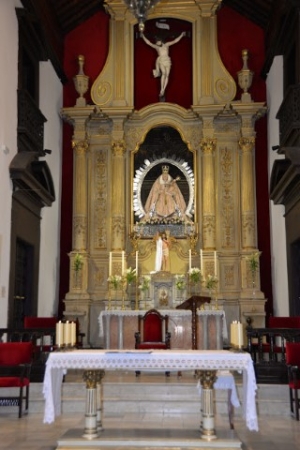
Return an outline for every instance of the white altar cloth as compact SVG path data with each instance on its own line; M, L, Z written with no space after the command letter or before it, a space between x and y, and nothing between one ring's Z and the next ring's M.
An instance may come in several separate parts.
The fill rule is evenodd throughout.
M44 423L52 423L61 412L61 387L63 376L69 369L102 370L119 370L134 371L138 370L163 371L206 370L235 370L243 372L243 416L249 429L257 432L258 426L255 397L257 388L252 359L248 353L237 353L221 350L194 350L188 351L180 350L154 350L148 351L134 350L130 351L122 350L113 351L105 350L76 350L64 352L50 352L46 365L43 387L43 392L45 400Z
M105 310L100 313L98 318L99 326L99 337L103 337L104 333L103 318L109 316L115 315L121 317L127 316L131 316L144 315L148 310ZM228 340L228 334L226 321L225 314L224 310L214 310L211 309L207 310L197 310L197 316L209 316L213 315L217 316L221 316L222 320L222 335L224 340ZM169 310L158 310L163 315L168 315L171 320L176 320L176 316L186 316L191 317L193 313L189 310Z

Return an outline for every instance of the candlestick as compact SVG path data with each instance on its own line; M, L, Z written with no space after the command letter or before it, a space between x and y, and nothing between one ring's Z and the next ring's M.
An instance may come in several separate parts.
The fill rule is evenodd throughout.
M200 249L200 269L202 273L203 271L203 251L204 250Z
M125 271L124 268L125 270L125 253L126 252L122 251L122 271L121 275L123 276L123 275Z
M109 278L112 274L112 252L109 252Z
M189 249L189 272L191 269L191 265L192 261L191 254L191 249Z
M218 252L214 251L214 272L216 278L217 276L217 253Z
M138 275L138 251L136 251L136 278Z

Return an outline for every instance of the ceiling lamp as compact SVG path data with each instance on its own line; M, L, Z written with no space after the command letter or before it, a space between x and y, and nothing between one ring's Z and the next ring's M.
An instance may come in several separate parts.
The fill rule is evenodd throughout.
M154 7L160 0L124 0L124 2L128 7L136 18L138 22L139 31L143 32L145 27L145 21L147 20L147 16L150 9Z

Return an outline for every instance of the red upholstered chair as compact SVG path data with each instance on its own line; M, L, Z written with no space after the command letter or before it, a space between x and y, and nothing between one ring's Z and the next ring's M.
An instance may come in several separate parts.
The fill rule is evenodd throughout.
M291 412L299 422L299 409L300 405L299 400L298 391L300 388L300 342L286 342L286 361L288 368L288 381L289 385L290 405Z
M19 418L22 418L23 407L23 400L25 400L25 411L28 411L29 401L29 396L30 374L32 358L32 342L7 342L5 343L0 343L0 388L19 388L18 395L8 395L0 396L0 406L19 406Z
M144 316L140 315L138 317L138 332L135 333L135 349L141 349L145 350L149 349L170 349L170 341L171 335L168 329L168 315L161 315L160 312L155 309L151 309L146 312ZM135 373L139 376L139 370ZM169 372L166 372L166 375L169 376Z

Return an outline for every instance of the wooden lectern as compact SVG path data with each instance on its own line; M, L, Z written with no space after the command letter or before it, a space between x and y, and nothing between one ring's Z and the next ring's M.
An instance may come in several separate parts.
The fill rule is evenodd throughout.
M198 296L192 296L181 304L176 307L176 309L183 309L188 310L188 309L192 311L192 328L191 326L192 332L192 349L197 349L197 313L196 315L197 310L202 304L206 303L210 303L211 299L211 297Z

